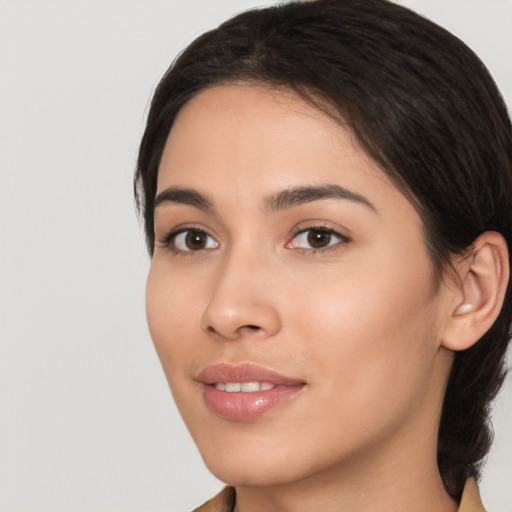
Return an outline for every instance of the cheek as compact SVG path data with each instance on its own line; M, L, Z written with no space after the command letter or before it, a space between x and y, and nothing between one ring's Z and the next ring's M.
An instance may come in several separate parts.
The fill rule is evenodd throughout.
M330 375L336 384L355 391L348 396L369 400L396 389L413 392L412 387L422 385L428 377L437 352L435 309L437 301L431 277L425 269L429 268L428 261L424 259L420 269L407 267L405 256L401 261L393 254L387 262L383 251L381 259L372 258L366 266L364 258L358 258L358 271L348 264L346 269L323 278L319 275L308 284L308 293L300 301L295 300L294 320L304 334L304 355L314 360L320 376Z
M175 373L174 369L183 368L183 362L187 360L188 351L192 350L193 344L185 341L190 339L198 321L192 318L197 318L198 296L192 282L189 286L185 286L176 275L162 268L158 262L153 262L149 273L146 290L146 312L150 333L158 355L168 378Z

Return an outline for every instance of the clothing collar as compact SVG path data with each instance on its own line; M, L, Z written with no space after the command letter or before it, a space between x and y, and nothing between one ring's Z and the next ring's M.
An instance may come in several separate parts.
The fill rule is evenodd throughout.
M233 487L227 486L219 494L198 508L195 509L194 512L233 512L236 498L236 493ZM470 478L466 482L459 507L458 512L485 512L479 493L477 485L474 479Z
M482 503L477 485L474 479L470 477L466 482L462 496L460 506L458 512L485 512L485 510Z

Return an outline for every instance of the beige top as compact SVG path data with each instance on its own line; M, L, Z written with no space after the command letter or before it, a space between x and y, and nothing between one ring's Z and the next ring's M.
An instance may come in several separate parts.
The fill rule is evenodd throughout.
M232 512L234 508L236 496L235 489L228 486L216 496L198 508L195 509L194 512ZM462 497L460 506L457 512L485 512L479 493L477 485L473 479L468 479L465 486Z

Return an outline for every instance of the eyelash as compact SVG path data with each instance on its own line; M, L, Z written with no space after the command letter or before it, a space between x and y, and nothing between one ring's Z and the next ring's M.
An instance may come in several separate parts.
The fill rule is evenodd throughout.
M284 247L290 249L299 250L302 252L317 254L315 253L323 253L330 250L335 249L340 245L350 242L350 238L333 229L321 225L317 226L309 226L306 228L298 230ZM186 227L174 230L168 233L164 239L158 241L161 246L167 248L172 252L177 255L191 256L195 253L201 253L205 251L210 251L216 249L220 244L205 231L201 229L192 227ZM303 235L311 232L315 232L339 239L333 243L329 239L329 243L326 247L317 248L311 247L307 248L303 247L295 247L292 245L294 240ZM200 248L196 250L192 249L185 250L174 247L176 240L179 236L187 233L192 235L205 237L214 241L216 247L208 247ZM312 245L308 240L309 245Z

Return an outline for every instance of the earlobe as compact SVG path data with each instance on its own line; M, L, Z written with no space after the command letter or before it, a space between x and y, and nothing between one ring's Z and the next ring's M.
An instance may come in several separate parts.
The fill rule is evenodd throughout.
M463 315L463 314L471 312L474 308L473 304L469 303L464 303L459 306L455 309L454 316Z
M451 307L452 313L445 326L441 341L444 347L454 351L464 350L475 344L493 324L501 310L509 277L508 249L505 240L498 232L485 232L473 242L471 255L457 265L459 281L452 295L454 302Z

